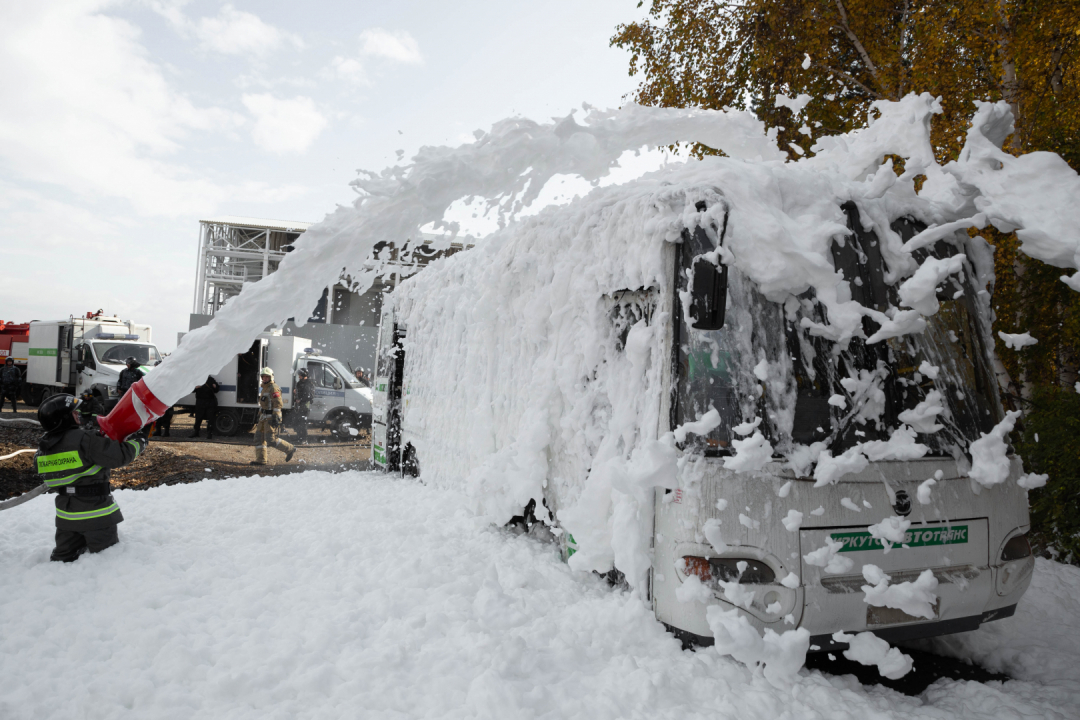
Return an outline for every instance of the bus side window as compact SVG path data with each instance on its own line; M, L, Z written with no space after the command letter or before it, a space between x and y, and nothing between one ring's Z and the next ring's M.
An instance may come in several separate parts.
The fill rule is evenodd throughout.
M680 246L680 265L685 269L690 269L692 263L693 281L690 306L691 324L697 330L719 330L724 327L726 316L728 273L728 265L721 264L717 265L701 256L713 252L716 248L704 228L699 226L692 233L685 229L682 233L683 241ZM725 213L724 226L718 233L719 242L722 246L726 234L727 218ZM704 212L706 208L705 202L699 202L696 207L699 212Z
M641 320L645 321L646 325L651 325L653 313L656 305L657 292L655 288L650 287L636 290L619 290L604 298L609 306L608 315L615 332L616 351L623 351L630 329Z

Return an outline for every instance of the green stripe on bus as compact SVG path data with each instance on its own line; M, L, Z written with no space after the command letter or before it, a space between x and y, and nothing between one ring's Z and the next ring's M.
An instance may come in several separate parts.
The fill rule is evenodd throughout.
M918 547L935 546L968 543L969 535L968 525L958 526L927 527L908 530L901 545L909 547ZM831 533L832 540L842 542L845 546L838 552L854 552L859 551L882 550L883 546L882 540L872 537L869 532L850 532L848 533Z
M96 510L80 512L70 512L58 509L56 511L57 517L63 519L76 521L93 519L103 517L119 510L117 504L113 503L107 507Z
M83 466L83 463L79 455L78 451L69 451L67 452L45 455L40 455L36 458L37 466L37 473L42 474L61 471Z
M57 356L57 348L29 348L29 356Z

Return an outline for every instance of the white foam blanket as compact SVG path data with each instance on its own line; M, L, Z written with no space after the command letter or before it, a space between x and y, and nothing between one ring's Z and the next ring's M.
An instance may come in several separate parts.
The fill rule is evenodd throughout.
M992 279L992 254L986 242L963 231L988 225L1018 230L1024 252L1064 268L1078 267L1080 178L1057 157L1038 153L1014 160L999 149L1012 124L1006 105L980 104L960 160L939 166L929 140L930 121L940 104L927 94L874 104L875 120L862 130L819 140L814 157L788 163L768 130L749 113L628 107L615 111L590 111L582 123L569 116L547 124L512 118L459 148L424 148L411 164L357 179L360 198L311 228L275 274L244 289L205 328L192 332L146 382L151 391L168 403L247 346L250 338L269 323L306 315L317 299L310 291L348 274L362 291L383 267L370 253L377 242L403 244L460 198L484 197L508 216L536 198L546 181L559 173L601 179L625 150L699 140L728 156L676 164L623 185L596 189L582 200L511 223L470 250L430 266L394 293L407 334L408 411L426 480L467 490L474 512L498 524L519 513L528 501L547 498L578 546L573 569L622 569L632 586L641 587L647 574L652 488L676 486L680 457L658 411L667 364L654 325L634 325L620 352L604 297L626 288L665 288L673 281L662 260L686 228L715 233L727 211L728 235L715 258L732 267L730 323L745 328L762 319L751 317L747 299L758 292L774 303L789 303L809 288L826 312L828 322L803 322L803 331L841 343L862 335L865 316L881 327L867 342L921 332L938 306L936 287L950 277L967 275L978 292ZM783 440L794 414L794 391L785 352L750 358L752 348L734 347L735 366L765 379L776 413L777 443L755 434L741 441L729 464L752 473L776 451L802 469L816 462L817 485L830 484L876 460L919 458L928 448L915 440L916 430L934 426L930 405L891 432L890 440L863 443L834 458L822 446L799 447ZM851 287L832 265L831 244L847 232L841 203L855 202L863 225L877 233L889 283L901 284L901 306L882 313L853 301ZM979 442L972 478L987 485L1002 481L991 467L1004 452L1007 419ZM864 421L881 413L880 376L868 372L843 380ZM930 258L921 268L911 252L948 237L965 251L946 262ZM929 226L906 244L888 225L905 215ZM885 155L905 157L905 172L898 178ZM989 309L984 292L977 300L986 329ZM753 398L746 397L742 420L753 420ZM919 194L914 193L918 176L927 178Z
M10 720L229 718L233 720L369 718L545 718L574 719L739 717L751 720L785 717L870 718L1073 718L1080 703L1080 626L1080 570L1041 560L1016 616L951 640L951 651L1019 678L1003 684L939 681L918 698L804 670L779 685L712 650L685 653L634 595L612 591L594 576L569 570L551 545L512 535L474 517L463 494L374 474L312 472L287 478L248 478L115 493L125 513L121 545L69 565L48 562L52 530L52 504L42 499L5 512L0 528L0 717Z

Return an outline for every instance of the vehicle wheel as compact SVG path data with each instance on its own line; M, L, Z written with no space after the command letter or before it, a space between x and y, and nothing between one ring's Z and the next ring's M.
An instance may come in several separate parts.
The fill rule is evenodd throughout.
M218 411L215 418L214 427L214 433L223 436L235 436L239 430L240 420L238 413L232 410L227 409Z
M350 413L341 413L330 422L330 428L332 433L340 440L351 440L356 437L351 431L359 432L359 428L360 424L358 418Z
M46 386L42 386L40 390L37 394L37 402L36 404L40 406L42 403L55 394L53 388Z

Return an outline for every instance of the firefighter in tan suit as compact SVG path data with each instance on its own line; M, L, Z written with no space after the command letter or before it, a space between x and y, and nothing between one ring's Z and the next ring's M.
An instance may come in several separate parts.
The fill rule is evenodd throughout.
M256 465L268 465L268 452L267 445L269 444L286 454L286 463L293 458L295 447L277 437L278 431L282 424L282 401L280 388L274 381L274 374L272 368L264 367L261 371L261 385L259 399L260 410L255 432L256 458L251 464Z

